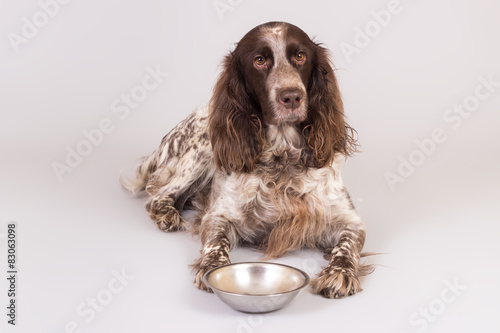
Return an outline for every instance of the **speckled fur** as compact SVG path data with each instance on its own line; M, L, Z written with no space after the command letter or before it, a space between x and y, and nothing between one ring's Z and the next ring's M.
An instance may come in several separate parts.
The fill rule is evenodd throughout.
M275 107L270 111L277 116L266 122L266 117L252 116L248 118L260 138L250 142L258 146L240 154L241 158L250 155L255 159L243 165L236 155L233 160L223 154L239 152L233 148L215 153L214 149L224 149L224 144L212 131L215 117L220 111L213 101L209 107L198 109L171 131L163 140L158 150L144 159L137 169L136 179L123 186L133 193L147 193L146 207L152 219L162 231L188 230L200 235L202 243L201 257L192 265L196 272L194 284L202 290L210 291L202 280L203 274L213 268L230 263L230 249L239 244L245 243L260 249L268 259L282 256L289 251L306 247L324 251L330 262L311 283L314 291L328 298L341 298L361 291L359 277L371 273L371 266L360 264L361 251L365 240L365 227L354 207L340 176L340 163L346 156L339 150L325 163L317 162L318 158L329 155L316 151L318 144L312 140L311 125L282 121L283 111ZM189 224L181 218L180 211L187 208L198 210L198 217L194 223ZM281 25L280 36L275 36L276 44L285 35L288 25ZM237 135L237 129L230 125L223 135ZM279 88L280 82L276 73L273 79L273 91ZM238 114L231 114L231 120L236 124ZM293 77L293 68L289 66L287 76ZM320 75L332 75L327 70L321 70ZM331 101L342 107L338 97ZM244 147L245 142L236 137L236 141ZM311 106L319 99L311 97ZM337 83L330 76L329 85ZM319 146L324 146L320 137ZM339 92L332 90L336 97Z

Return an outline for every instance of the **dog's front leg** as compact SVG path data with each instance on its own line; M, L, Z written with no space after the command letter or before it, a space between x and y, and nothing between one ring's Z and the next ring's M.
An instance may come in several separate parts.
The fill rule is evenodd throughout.
M229 253L231 248L231 244L228 236L230 231L228 224L223 218L205 217L202 222L200 233L203 245L203 249L201 251L201 256L192 267L196 272L194 283L195 286L204 291L213 292L203 283L203 275L211 269L225 265L230 263Z
M346 296L352 295L362 290L359 280L359 276L367 274L363 271L369 269L364 266L360 266L360 257L365 238L365 232L363 224L359 225L347 225L336 231L338 234L338 240L336 244L328 255L332 255L329 264L321 271L316 279L312 283L313 290L327 298L342 298Z

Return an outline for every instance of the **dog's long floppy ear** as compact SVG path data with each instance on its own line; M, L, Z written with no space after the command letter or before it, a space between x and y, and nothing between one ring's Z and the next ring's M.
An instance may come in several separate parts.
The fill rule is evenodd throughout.
M223 69L215 86L210 105L210 110L208 131L211 142L216 166L227 172L248 172L253 170L263 147L264 142L262 124L259 114L254 103L245 88L245 83L243 79L243 71L235 54L231 53L224 58Z
M313 153L315 167L323 167L332 163L335 154L338 153L348 156L355 152L357 147L357 143L353 136L355 131L345 122L341 96L331 63L328 56L328 50L317 44L316 43L313 70L308 88L309 110L308 119L304 122L303 132L309 146Z

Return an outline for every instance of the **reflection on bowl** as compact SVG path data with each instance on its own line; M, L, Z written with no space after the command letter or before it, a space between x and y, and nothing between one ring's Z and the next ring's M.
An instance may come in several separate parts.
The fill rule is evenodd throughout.
M216 295L223 301L234 309L245 312L257 313L261 313L273 311L280 309L290 302L299 293L301 289L308 285L310 280L308 275L303 271L290 266L275 263L253 262L246 262L244 263L236 263L215 268L207 272L204 277L204 283L213 290Z

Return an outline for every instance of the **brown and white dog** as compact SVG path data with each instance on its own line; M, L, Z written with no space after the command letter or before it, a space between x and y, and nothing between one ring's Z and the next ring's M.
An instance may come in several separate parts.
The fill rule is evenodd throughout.
M356 149L352 128L344 121L343 106L336 79L325 48L314 42L299 28L291 24L280 22L270 22L256 27L245 35L230 54L225 57L221 74L208 107L196 110L164 137L159 149L144 159L137 169L135 180L124 184L125 188L134 193L146 192L147 198L146 208L159 228L164 231L190 230L200 234L203 246L200 259L193 265L196 271L195 284L198 288L210 291L201 279L204 273L215 267L230 263L229 254L231 248L239 244L251 245L259 248L270 258L279 257L289 251L307 247L324 251L330 262L312 282L312 290L329 298L341 298L361 291L359 277L371 273L371 266L360 264L361 251L365 240L365 228L353 205L341 179L339 163ZM198 210L198 218L190 225L179 214L187 208Z

